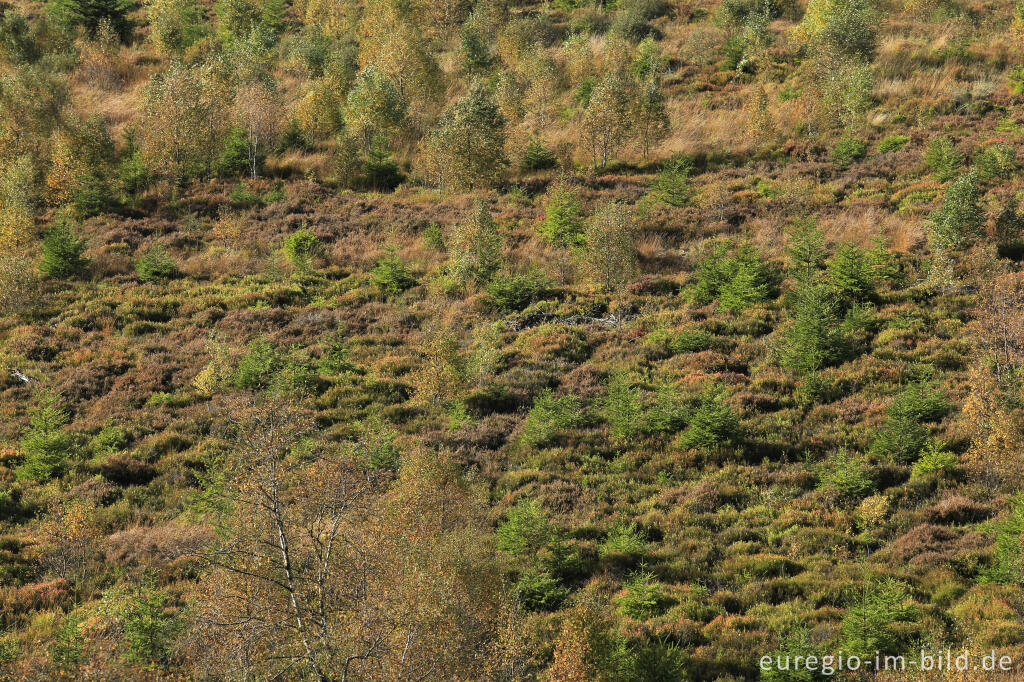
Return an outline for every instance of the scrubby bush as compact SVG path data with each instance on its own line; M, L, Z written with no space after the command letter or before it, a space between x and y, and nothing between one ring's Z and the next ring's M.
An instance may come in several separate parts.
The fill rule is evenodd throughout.
M868 473L862 459L851 456L845 449L841 449L830 458L819 477L822 487L833 490L845 499L853 501L862 499L874 490L874 482Z
M250 342L247 351L239 360L231 377L232 382L236 388L247 390L258 390L266 388L270 385L276 372L281 369L283 362L277 349L264 336L259 336Z
M910 140L909 136L898 134L893 134L887 136L879 142L877 150L881 154L897 151L901 150Z
M659 171L651 185L651 193L656 199L672 206L683 207L689 204L693 196L693 191L689 177L692 169L692 162L689 157L680 157L665 163L664 167Z
M49 0L46 6L46 14L50 21L61 30L70 33L79 27L83 28L89 36L93 36L106 25L123 43L129 41L133 28L133 23L129 17L130 13L137 8L137 4L127 0Z
M704 306L717 298L724 311L737 312L753 304L768 300L776 294L777 288L776 278L751 245L743 244L734 249L729 240L715 242L705 253L698 266L696 285L693 292L694 302Z
M530 569L523 572L518 578L514 587L514 592L518 601L522 607L528 611L553 611L558 609L565 600L569 593L569 589L563 585L561 581L548 571L539 569Z
M900 464L908 464L916 458L928 442L929 430L926 424L942 418L950 407L941 392L922 383L916 383L904 390L893 402L888 409L886 419L871 444L872 453Z
M724 404L724 390L720 387L709 387L704 391L683 435L682 442L686 447L708 450L725 446L735 446L742 440L742 434L739 423L739 418L733 410Z
M929 440L912 468L912 478L919 478L934 474L943 475L950 473L956 468L958 461L955 454L946 449L946 445L943 441L934 438Z
M543 297L547 291L548 287L546 279L538 272L532 271L528 273L494 277L486 286L489 306L501 312L520 311L538 299Z
M585 421L581 402L577 396L569 394L556 397L550 389L546 389L538 396L524 421L519 438L521 444L530 448L544 447L551 444L560 432L579 427Z
M47 277L59 279L65 279L74 277L83 273L87 267L89 262L82 254L85 248L85 240L76 236L73 226L65 218L57 221L45 232L42 242L39 266L42 273Z
M392 249L378 259L371 272L371 280L384 297L395 297L417 284L417 281L394 250Z
M963 155L957 151L952 141L946 137L940 137L933 140L926 149L924 156L924 161L940 182L944 182L953 178L956 174L963 161Z
M22 437L20 444L23 462L16 470L16 474L19 479L32 480L43 482L53 477L62 475L66 469L73 442L71 435L65 428L68 422L68 413L59 406L59 396L47 393L41 396L39 404L30 414L30 427Z
M631 575L625 586L625 593L618 598L619 609L624 614L636 620L641 620L661 614L673 601L663 593L663 586L656 581L653 573L641 569Z
M548 149L542 140L534 138L528 144L524 152L521 164L521 169L527 172L547 169L552 168L556 165L557 161L555 154Z
M972 170L962 175L947 189L942 206L929 217L929 227L934 246L941 249L959 250L969 245L982 233L984 223L984 213L980 206L981 191L978 185L978 176L976 171Z
M854 161L864 158L867 152L867 145L864 141L848 136L844 136L839 139L833 147L831 153L833 162L841 167L845 167Z
M979 179L984 181L1009 177L1018 167L1017 154L1016 148L1004 142L995 142L988 145L975 156L974 166L977 170Z
M290 263L297 269L301 271L309 270L315 259L323 254L324 248L315 233L304 226L286 238L283 247L284 254Z
M165 248L162 244L154 244L143 252L136 262L135 269L140 281L145 282L154 282L174 277L178 271L176 266Z
M582 207L577 191L563 184L556 184L549 189L545 197L545 217L538 227L538 232L550 243L566 248L581 246L584 241L584 221L582 215Z
M608 533L599 548L599 554L602 558L609 557L636 558L640 556L646 551L647 543L646 539L636 525L631 523L617 523Z

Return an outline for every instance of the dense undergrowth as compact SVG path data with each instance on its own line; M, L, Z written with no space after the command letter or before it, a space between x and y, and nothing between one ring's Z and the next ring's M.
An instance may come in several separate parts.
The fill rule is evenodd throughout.
M905 654L950 649L1024 656L1024 499L1021 495L1024 216L1021 212L1021 11L1001 3L657 3L421 6L374 2L348 12L315 3L155 2L143 8L59 1L0 7L0 207L0 674L9 679L271 679L814 680L815 673L759 669L762 655Z

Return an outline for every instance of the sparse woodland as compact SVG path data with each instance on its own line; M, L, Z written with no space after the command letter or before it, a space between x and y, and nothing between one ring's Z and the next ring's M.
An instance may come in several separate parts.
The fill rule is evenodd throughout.
M0 0L0 679L644 682L824 679L812 671L761 670L761 656L996 651L1024 667L1024 138L1024 3L966 0L349 0ZM842 679L986 679L981 673L860 673Z

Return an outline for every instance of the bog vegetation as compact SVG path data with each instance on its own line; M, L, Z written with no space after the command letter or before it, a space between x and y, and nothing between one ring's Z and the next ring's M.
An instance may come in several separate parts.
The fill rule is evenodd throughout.
M1024 4L967 0L443 0L215 0L0 0L0 679L430 680L812 680L814 673L760 670L760 657L997 650L1024 665L1024 166Z

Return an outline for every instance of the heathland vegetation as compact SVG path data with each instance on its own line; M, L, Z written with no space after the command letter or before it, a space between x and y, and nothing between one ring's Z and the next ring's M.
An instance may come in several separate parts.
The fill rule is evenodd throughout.
M760 670L761 656L890 655L949 649L1024 657L1024 164L1024 3L966 0L352 0L15 0L0 7L0 679L450 680L814 680L813 671Z

